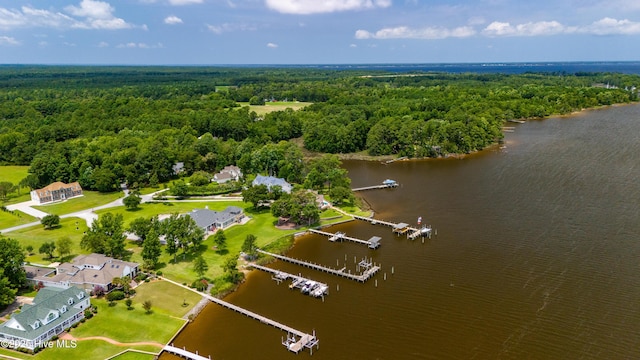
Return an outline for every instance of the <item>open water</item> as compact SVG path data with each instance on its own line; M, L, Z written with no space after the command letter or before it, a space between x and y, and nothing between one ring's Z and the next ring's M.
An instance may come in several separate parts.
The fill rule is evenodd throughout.
M175 339L175 344L217 359L534 359L640 359L640 104L584 112L573 116L515 124L515 132L506 134L506 148L488 150L464 158L401 162L385 165L374 162L345 162L354 187L377 184L389 177L401 183L399 188L361 193L380 219L414 224L419 216L437 230L437 236L424 242L394 236L389 228L356 221L328 229L365 239L375 235L382 236L382 246L376 251L354 243L331 243L321 236L302 236L288 255L334 267L343 267L355 270L354 259L369 256L384 269L365 285L276 261L271 266L328 283L332 289L324 302L288 289L286 284L277 285L268 274L253 272L238 291L224 299L303 331L315 330L320 341L319 351L290 354L280 343L283 332L212 304Z

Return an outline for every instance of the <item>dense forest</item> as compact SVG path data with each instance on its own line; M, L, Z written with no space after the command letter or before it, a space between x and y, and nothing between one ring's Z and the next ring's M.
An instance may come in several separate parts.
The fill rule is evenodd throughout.
M173 176L172 164L183 161L187 175L197 171L214 172L227 165L239 165L245 173L268 173L301 183L307 172L300 143L311 152L336 153L366 152L371 155L392 155L414 157L432 157L452 153L467 153L481 149L501 139L504 121L563 114L585 108L636 101L640 77L620 74L457 74L435 73L384 74L379 71L290 68L158 67L85 67L1 66L0 71L0 164L30 165L30 176L21 184L35 189L55 181L79 181L84 188L105 191L115 190L120 180L131 184L151 184L166 181ZM290 109L260 115L239 103L262 103L267 99L307 102L313 103L298 112Z

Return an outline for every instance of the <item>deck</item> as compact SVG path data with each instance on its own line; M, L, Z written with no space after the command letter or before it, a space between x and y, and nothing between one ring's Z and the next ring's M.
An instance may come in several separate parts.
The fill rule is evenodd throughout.
M353 274L345 272L345 268L339 269L335 269L312 263L288 257L281 255L271 253L258 249L257 250L258 252L267 255L271 256L277 259L313 269L349 279L360 282L365 282L376 274L380 270L380 266L373 265L367 269L359 275Z
M376 236L371 237L369 240L364 240L348 236L343 232L332 233L319 230L315 229L310 229L307 231L317 234L323 235L328 237L330 241L334 242L336 241L340 241L344 240L366 245L372 249L376 249L380 246L380 242L381 238Z

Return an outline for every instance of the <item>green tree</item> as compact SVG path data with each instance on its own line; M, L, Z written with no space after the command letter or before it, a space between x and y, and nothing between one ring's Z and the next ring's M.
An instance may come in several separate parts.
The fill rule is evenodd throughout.
M152 302L149 300L145 300L142 305L144 310L146 314L150 314L152 311Z
M222 265L221 265L225 274L225 278L229 281L235 284L239 283L243 279L243 275L237 268L237 259L235 256L231 256L226 259Z
M187 196L189 190L188 186L184 181L180 179L181 180L174 181L172 186L171 189L172 194L178 197L183 197Z
M121 258L126 254L125 245L125 241L126 237L123 233L123 218L122 214L115 215L109 212L104 214L98 219L94 220L90 228L83 237L80 244L81 248L89 251L104 254L116 258Z
M132 310L133 309L132 305L133 301L131 298L127 298L125 301L125 305L126 305L128 310Z
M0 268L0 309L4 309L15 301L17 292L17 289L13 288L8 278L4 274L3 270Z
M22 266L25 259L25 255L23 250L17 240L0 236L0 268L5 277L7 277L11 288L17 289L23 286L26 281L26 276L24 268Z
M54 252L56 248L56 244L53 242L44 242L40 247L38 251L39 251L40 254L47 254L50 259L54 257Z
M341 204L345 202L351 202L354 197L353 192L349 188L342 186L334 186L329 193L332 200L335 204Z
M159 258L162 252L161 245L157 231L153 228L151 228L143 243L142 256L144 263L145 267L151 269L155 269L158 263Z
M6 200L8 194L14 191L15 187L11 182L6 181L2 181L1 183L0 181L0 200Z
M26 252L27 250L28 255L32 255L34 250L34 247L31 245L27 245L25 248Z
M194 271L198 276L198 278L203 278L204 275L208 269L208 265L206 261L202 256L197 256L199 257L196 257L193 263L193 267Z
M255 257L256 253L256 248L257 250L256 243L257 239L255 235L251 234L248 234L245 238L243 243L242 246L241 251L248 255L248 256L252 258Z
M249 100L249 104L252 105L265 105L265 103L264 99L263 99L258 96L252 96Z
M223 229L220 229L215 232L213 240L216 245L218 249L218 251L223 250L226 248L226 236Z
M44 225L45 229L51 229L58 226L60 223L60 219L59 215L51 214L44 216L41 220L41 224Z
M139 206L142 200L141 197L135 194L131 194L123 199L123 203L128 210L136 210Z
M148 218L140 217L135 219L129 224L128 231L134 234L141 239L141 244L143 244L151 230L151 229L155 229L157 235L159 224L157 216Z
M70 237L66 236L63 236L57 240L56 245L59 256L62 258L71 254L72 249L72 245L73 243Z
M253 204L253 208L256 209L265 202L270 199L270 196L268 188L266 185L258 185L256 186L252 186L242 191L243 202L248 202Z

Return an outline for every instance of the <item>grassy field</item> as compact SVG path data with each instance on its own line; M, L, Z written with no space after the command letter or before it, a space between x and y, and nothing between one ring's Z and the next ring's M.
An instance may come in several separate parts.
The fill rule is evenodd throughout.
M92 191L84 191L83 196L67 200L67 201L47 205L35 206L33 207L47 213L52 214L62 215L93 208L98 206L107 204L123 196L123 192L103 193Z
M14 185L18 185L21 180L25 178L28 174L29 166L0 166L0 182L10 182ZM25 189L17 189L14 192L7 194L7 199L2 202L2 205L7 205L30 200L30 196L29 189L27 188Z
M27 214L23 213L19 211L14 211L13 213L6 211L0 211L0 228L6 228L15 226L25 224L36 221L39 220Z
M152 303L154 312L175 317L182 317L201 300L201 296L193 292L175 285L166 281L155 281L141 284L136 290L136 294L134 298L134 307L140 307L143 302L149 299Z
M263 105L250 105L241 101L240 106L249 106L250 110L255 112L259 115L263 115L270 112L277 111L281 111L290 108L294 110L298 110L304 107L313 104L309 102L268 102Z
M142 353L133 351L132 352L131 350L127 352L112 358L114 360L153 360L156 358L155 355Z
M0 359L5 355L10 358L41 360L57 360L61 359L70 360L101 359L105 359L120 353L125 349L121 346L113 345L101 340L86 340L76 342L75 347L69 342L66 343L68 348L55 346L53 348L44 350L35 355L29 355L19 352L0 349ZM131 348L139 350L158 353L160 349L153 346L135 346ZM140 359L142 360L153 359L153 356L147 355L149 357L143 357L123 358L117 357L118 360L125 359Z
M69 257L84 253L80 248L80 242L83 234L88 228L84 219L74 218L62 218L59 227L49 230L45 230L43 225L38 225L27 228L14 231L6 234L6 236L18 240L23 248L30 245L34 248L33 254L28 254L26 260L27 262L39 264L48 264L59 259L49 259L46 255L38 254L38 250L43 243L52 241L55 242L61 237L68 236L72 241L72 255Z

